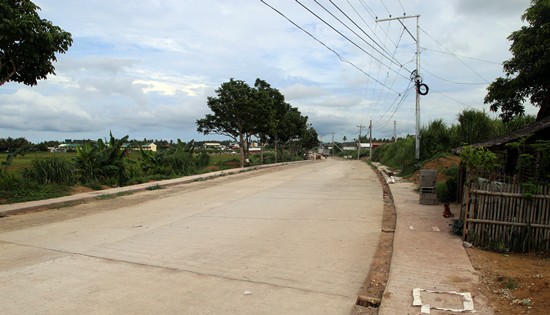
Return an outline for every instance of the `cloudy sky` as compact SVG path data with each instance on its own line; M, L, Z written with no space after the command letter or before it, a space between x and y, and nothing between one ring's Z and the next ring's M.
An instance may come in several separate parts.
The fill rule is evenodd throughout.
M466 109L489 110L483 103L487 85L502 74L502 62L510 57L508 35L522 26L521 16L529 4L530 0L299 0L142 0L136 1L114 0L34 0L41 9L39 14L72 34L74 42L67 53L58 57L56 73L32 88L11 82L0 86L0 137L24 137L33 142L52 140L106 138L111 130L118 139L128 134L131 139L202 140L227 139L220 136L205 136L196 132L196 120L210 112L205 100L223 83L232 78L253 84L260 77L282 92L288 102L306 115L324 141L356 138L361 125L368 126L372 119L374 138L392 137L395 123L398 136L415 133L415 93L409 76L416 66L416 18L386 21L380 19L419 15L420 73L430 92L420 102L422 125L439 118L449 124L456 123L457 114ZM527 113L536 113L536 108L528 104Z

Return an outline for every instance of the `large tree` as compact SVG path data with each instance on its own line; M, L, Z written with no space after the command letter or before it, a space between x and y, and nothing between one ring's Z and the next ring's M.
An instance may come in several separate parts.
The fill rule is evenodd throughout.
M239 144L242 168L248 153L248 144L253 136L258 137L262 143L270 143L275 145L276 152L278 145L284 145L291 142L298 143L303 147L312 145L318 136L311 126L308 131L307 117L302 116L298 109L291 106L284 101L284 96L276 89L260 78L255 81L254 87L250 87L245 81L231 79L224 83L215 91L217 96L207 98L207 105L214 114L208 114L203 118L196 121L198 127L197 131L207 134L211 133L228 136Z
M217 96L207 98L207 105L214 114L208 114L203 118L196 121L198 127L197 131L207 135L211 133L228 136L239 144L241 158L240 162L242 167L244 167L247 151L247 143L251 136L255 134L260 116L257 110L255 92L246 82L231 78L229 82L223 83L215 92Z
M257 79L254 84L258 104L261 104L263 116L262 123L258 125L257 135L261 142L262 146L268 143L271 143L275 145L275 162L277 162L277 130L281 121L288 110L289 106L285 101L284 95L276 89L271 87L265 80ZM263 150L262 152L262 163L263 161Z
M534 105L540 108L536 119L539 120L550 115L550 70L550 33L550 0L532 0L532 4L522 16L522 21L527 21L528 25L524 26L519 30L513 32L508 38L512 43L510 49L513 56L502 64L506 77L499 77L487 88L488 92L485 98L485 103L490 105L491 111L501 111L500 117L507 121L518 115L524 115L524 102L528 99Z
M72 43L71 34L54 25L49 21L40 18L37 11L41 9L29 0L0 0L0 85L10 81L21 83L31 86L36 85L38 80L44 79L50 74L55 74L55 68L52 63L56 61L56 53L65 53Z

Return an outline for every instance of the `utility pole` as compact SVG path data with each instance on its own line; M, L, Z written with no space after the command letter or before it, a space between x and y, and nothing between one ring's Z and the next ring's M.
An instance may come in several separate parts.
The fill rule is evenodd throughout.
M361 137L362 129L366 127L365 126L360 124L361 125L357 125L358 129L359 127L359 132L358 145L357 143L358 147L358 150L357 155L358 153L357 160L361 159L360 158L361 141Z
M394 133L393 131L394 137L394 142L398 141L397 140L396 131L396 122L394 119Z
M331 134L332 134L331 150L331 156L334 156L334 147L335 143L334 142L334 137L335 133L333 130Z
M414 78L416 86L416 104L415 113L416 118L415 143L415 159L418 160L420 159L420 101L420 95L419 84L421 83L420 70L420 48L419 41L420 43L419 32L419 21L420 15L415 15L411 16L404 16L384 19L376 20L376 22L379 22L395 20L399 20L411 18L416 18L416 38L410 34L416 42L416 68Z
M369 151L369 158L372 162L372 151L373 147L372 138L372 120L370 120L369 127L370 142Z

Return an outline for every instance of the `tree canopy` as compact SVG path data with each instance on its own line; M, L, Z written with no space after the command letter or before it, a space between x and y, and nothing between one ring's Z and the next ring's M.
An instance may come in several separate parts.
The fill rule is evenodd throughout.
M245 81L232 79L228 82L224 82L215 92L217 96L207 97L207 105L213 113L197 120L197 131L206 134L216 134L228 136L239 144L241 156L241 168L244 164L248 151L248 145L252 137L257 137L263 143L279 144L283 146L291 141L299 142L303 146L315 146L318 142L311 137L318 135L313 128L307 124L307 116L302 116L299 110L284 101L284 97L278 90L273 88L266 82L260 79L256 79L254 87L250 87Z
M29 0L0 0L0 85L10 81L21 83L31 86L36 85L38 80L44 79L50 74L55 74L55 68L52 63L57 61L55 53L65 53L72 44L71 34L54 25L50 21L40 18L37 11L41 9Z
M518 115L524 115L524 103L527 99L535 106L540 107L537 118L539 120L550 115L550 67L550 51L548 47L550 43L550 0L532 0L532 5L522 14L522 20L529 24L512 33L508 38L512 42L510 49L513 57L502 64L506 77L500 77L490 84L485 99L485 103L490 105L491 111L501 111L500 115L503 120L507 121Z

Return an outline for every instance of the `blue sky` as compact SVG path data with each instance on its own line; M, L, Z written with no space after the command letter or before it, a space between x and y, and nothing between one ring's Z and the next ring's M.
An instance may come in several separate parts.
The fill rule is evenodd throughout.
M415 90L408 91L410 71L415 68L416 42L407 31L416 37L416 19L403 20L404 27L398 21L376 22L375 17L419 15L421 56L420 73L430 89L429 94L421 98L421 123L425 125L438 118L449 124L456 123L457 114L467 109L489 110L483 102L488 84L503 74L501 62L510 58L508 35L522 26L521 16L529 4L530 0L450 0L446 1L406 0L369 1L361 0L263 0L318 39L311 37L259 0L168 0L112 1L96 0L34 0L41 9L39 14L72 34L74 42L67 54L57 56L56 73L32 88L11 82L0 87L0 137L24 137L33 142L52 140L106 138L111 130L118 139L128 134L131 139L202 140L227 139L221 136L198 134L195 122L209 112L206 101L222 83L232 78L253 84L256 77L265 80L284 94L287 101L306 115L324 141L336 140L357 138L359 126L373 121L373 137L392 137L395 120L398 137L415 133ZM360 38L330 15L323 7L347 24ZM527 113L536 114L536 107L526 105ZM303 6L316 13L326 24L306 10ZM330 26L335 28L350 40L335 32ZM338 8L356 23L357 28Z

